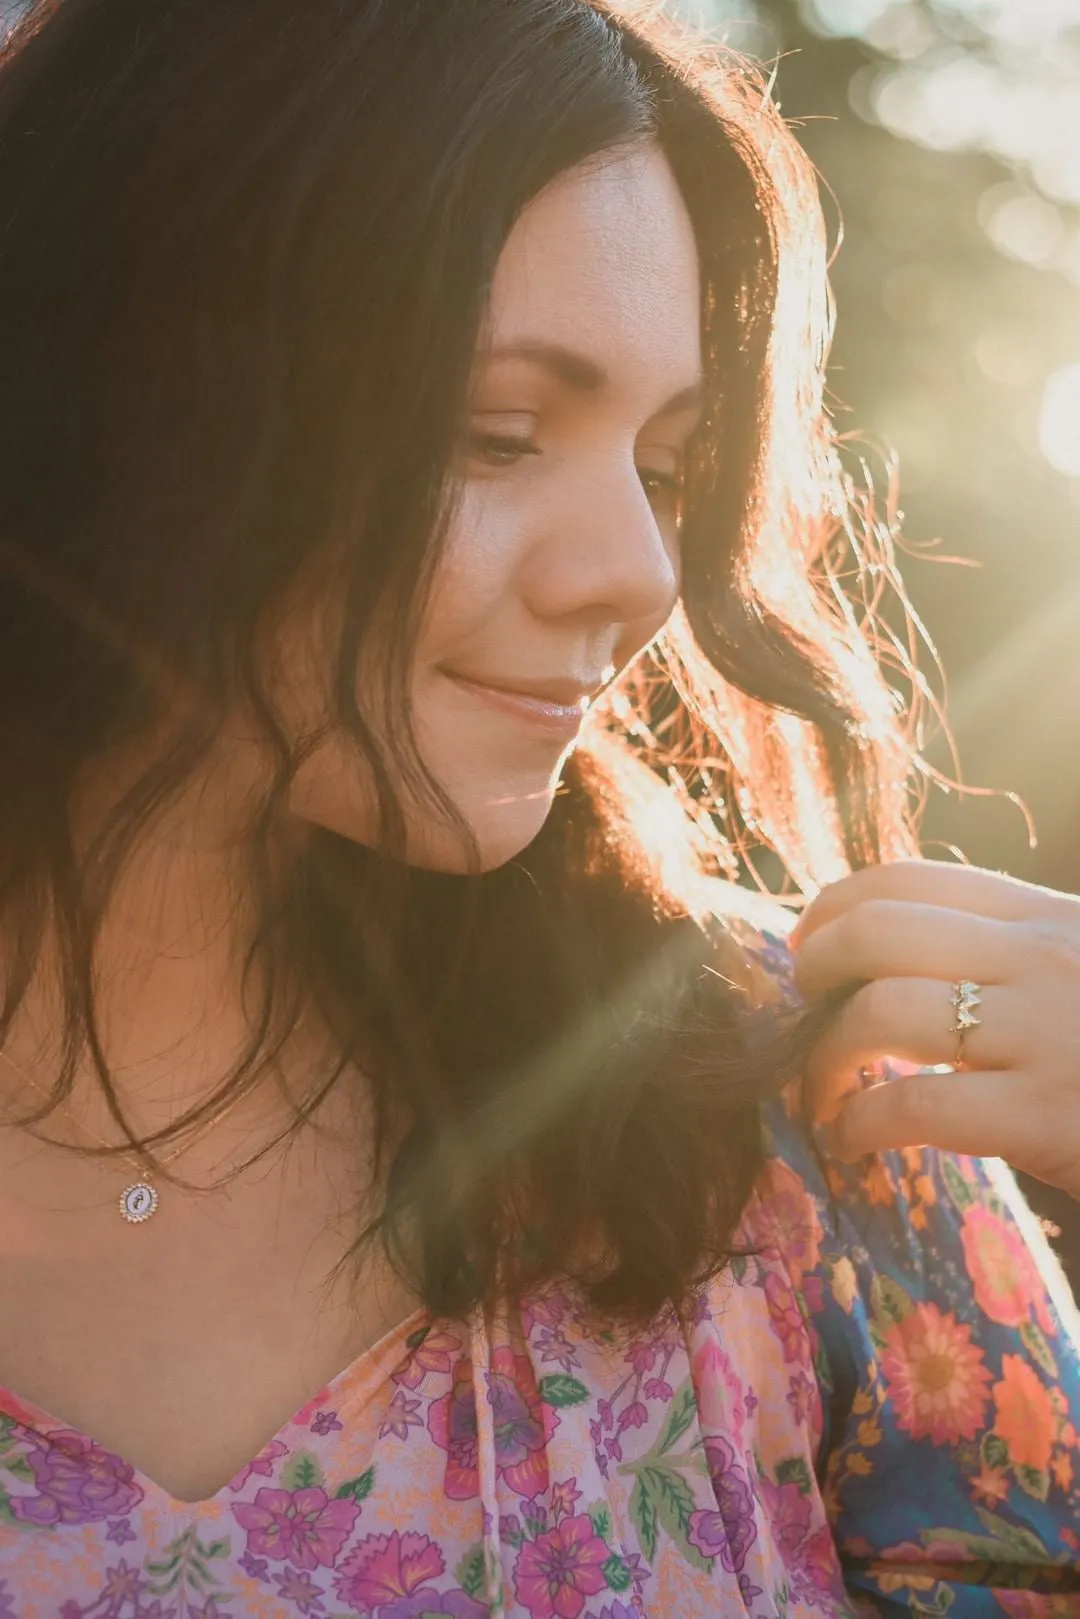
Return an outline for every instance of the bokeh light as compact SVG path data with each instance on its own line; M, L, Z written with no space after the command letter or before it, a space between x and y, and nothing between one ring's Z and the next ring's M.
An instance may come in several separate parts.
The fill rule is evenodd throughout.
M1054 372L1045 384L1038 424L1039 443L1045 457L1056 470L1068 476L1080 479L1080 363L1073 363Z

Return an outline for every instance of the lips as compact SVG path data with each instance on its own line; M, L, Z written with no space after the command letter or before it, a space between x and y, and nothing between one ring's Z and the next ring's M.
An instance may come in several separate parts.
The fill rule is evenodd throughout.
M587 684L577 679L561 677L525 680L495 676L485 678L445 668L442 673L461 689L503 712L563 735L576 733L585 716L589 703L603 682Z
M491 690L533 699L539 702L565 708L582 708L588 704L603 684L602 678L590 681L559 677L525 680L518 678L489 677L452 670L447 670L452 678Z

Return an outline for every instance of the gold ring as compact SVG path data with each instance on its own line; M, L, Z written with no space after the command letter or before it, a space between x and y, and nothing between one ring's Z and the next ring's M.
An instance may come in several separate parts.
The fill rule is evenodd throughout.
M972 1028L980 1026L982 1021L976 1014L974 1009L982 1004L982 987L971 981L963 980L954 984L951 1002L955 1015L951 1031L957 1038L957 1047L953 1067L960 1067L964 1059L964 1042L967 1031Z

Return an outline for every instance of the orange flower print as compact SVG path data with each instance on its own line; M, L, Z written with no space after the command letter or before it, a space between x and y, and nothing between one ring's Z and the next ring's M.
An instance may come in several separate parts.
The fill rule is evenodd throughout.
M992 1321L1008 1327L1018 1328L1029 1320L1035 1280L1031 1257L1018 1229L1003 1219L986 1205L975 1203L964 1212L961 1237L968 1269L973 1285L977 1304Z
M987 1506L996 1507L1008 1499L1011 1486L1008 1476L1004 1469L989 1467L984 1463L979 1474L972 1480L971 1487L976 1500Z
M935 1445L950 1444L976 1437L982 1425L991 1375L984 1363L982 1351L971 1342L971 1328L932 1304L919 1304L887 1331L881 1366L900 1427L917 1439L928 1436Z
M813 1202L803 1182L791 1168L778 1159L768 1165L768 1204L776 1229L777 1242L794 1286L798 1288L806 1275L816 1267L820 1256L821 1224Z
M1019 1356L1005 1354L1002 1364L1002 1379L993 1385L993 1395L996 1412L994 1430L1006 1444L1013 1467L1025 1466L1040 1472L1048 1470L1056 1425L1051 1394L1032 1367Z

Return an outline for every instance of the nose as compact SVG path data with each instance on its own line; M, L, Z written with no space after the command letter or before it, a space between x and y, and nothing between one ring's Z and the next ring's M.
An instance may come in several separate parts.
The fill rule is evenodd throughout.
M558 497L546 510L541 529L525 558L524 591L531 612L545 619L579 619L593 627L626 626L638 630L642 645L658 631L676 605L680 582L678 539L673 516L669 523L659 521L632 458L593 462L563 481Z

